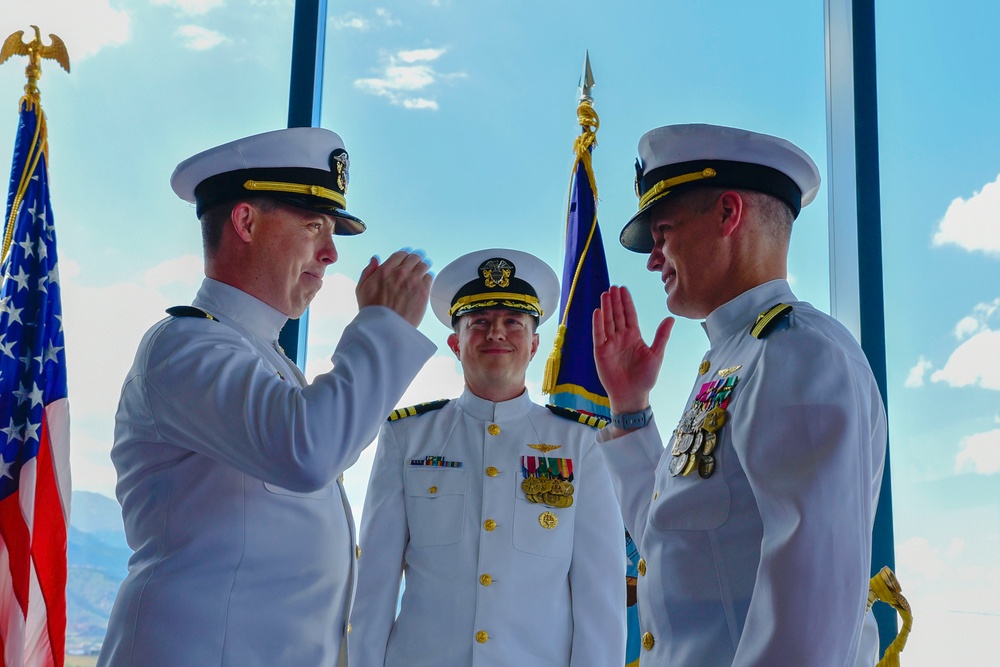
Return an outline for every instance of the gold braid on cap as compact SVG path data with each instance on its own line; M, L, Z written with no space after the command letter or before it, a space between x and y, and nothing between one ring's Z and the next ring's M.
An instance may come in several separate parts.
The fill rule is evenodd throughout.
M309 195L330 200L337 204L341 209L346 207L346 198L335 191L319 186L284 182L247 180L243 185L246 190L255 191L265 191Z
M490 301L504 300L521 302L537 311L539 318L544 314L540 307L538 298L527 294L523 294L504 292L490 292L480 294L468 295L456 300L449 310L448 315L453 315L460 309L474 304L481 301Z
M646 193L641 196L639 204L639 209L643 208L656 199L667 194L670 188L689 182L715 177L717 174L715 170L711 168L706 168L700 171L681 175L660 181L653 185Z

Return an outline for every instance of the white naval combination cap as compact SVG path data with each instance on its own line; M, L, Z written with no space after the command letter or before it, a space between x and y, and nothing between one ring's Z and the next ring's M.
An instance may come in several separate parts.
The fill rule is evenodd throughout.
M639 157L636 162L636 193L639 199L639 208L622 230L620 240L623 246L636 252L649 253L653 246L648 217L650 209L668 195L682 193L698 187L715 187L753 190L772 195L787 203L796 217L802 208L814 199L819 189L820 177L817 166L805 152L785 139L736 128L704 124L684 124L666 126L650 130L641 137L638 146Z
M343 235L359 234L365 230L365 223L346 211L346 194L349 181L349 158L341 137L332 131L322 128L305 127L285 129L249 136L200 152L177 165L171 177L172 190L182 199L195 204L197 216L219 203L261 196L272 198L297 207L328 214L336 217L335 233Z
M442 269L434 279L430 294L430 304L435 315L449 330L461 315L485 309L504 309L528 313L534 316L539 325L556 311L560 294L559 281L553 269L540 259L526 252L508 249L493 248L476 251L457 258Z

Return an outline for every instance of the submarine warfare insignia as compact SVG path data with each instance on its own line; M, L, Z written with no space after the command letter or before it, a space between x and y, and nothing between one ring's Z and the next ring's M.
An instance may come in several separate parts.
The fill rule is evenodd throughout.
M695 398L692 404L681 418L674 435L671 460L668 468L673 476L688 476L696 469L702 478L708 478L715 472L716 464L713 454L718 442L718 433L726 422L728 414L726 409L739 378L733 373L741 367L737 366L730 369L723 369L730 371L724 378L704 383Z
M573 503L573 496L575 489L572 483L574 477L572 460L567 458L552 458L533 456L522 456L522 481L521 488L529 502L541 504L556 508L569 508Z

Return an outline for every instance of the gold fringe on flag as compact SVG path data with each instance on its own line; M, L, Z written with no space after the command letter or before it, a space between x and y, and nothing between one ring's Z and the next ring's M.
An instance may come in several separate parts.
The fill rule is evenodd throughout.
M592 166L591 148L596 144L596 133L599 126L599 118L589 99L583 98L577 109L578 121L582 129L581 133L574 142L574 150L576 154L571 174L570 189L567 201L567 236L570 222L570 209L578 165L582 164L588 179L595 204L594 215L584 250L580 255L568 293L566 302L551 352L546 362L542 388L543 394L551 394L555 389L561 362L561 354L567 329L566 324L577 282L590 246L597 223L597 188Z
M912 612L908 602L901 592L901 587L890 567L883 567L880 572L870 580L870 588L868 602L868 610L877 601L885 602L896 609L903 621L903 625L893 642L887 647L883 656L876 667L900 667L900 656L912 628Z

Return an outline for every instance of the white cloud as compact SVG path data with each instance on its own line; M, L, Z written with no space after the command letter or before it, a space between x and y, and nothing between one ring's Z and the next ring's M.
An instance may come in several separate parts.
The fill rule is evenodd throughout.
M439 106L436 101L420 98L412 98L404 100L403 105L405 108L414 109L427 109L438 110Z
M116 472L109 455L112 442L112 431L109 431L106 438L94 438L87 433L72 427L72 423L75 399L70 396L71 424L70 457L71 472L74 491L89 491L115 498Z
M219 32L195 25L190 24L182 26L176 31L176 35L185 40L184 47L193 50L208 50L230 40Z
M110 0L24 0L5 2L2 10L4 30L3 38L17 30L25 30L24 41L29 41L35 37L30 25L37 25L42 31L43 44L49 44L48 34L55 34L65 42L70 58L71 67L95 55L106 47L118 46L129 41L131 37L131 18L127 11L113 8ZM48 67L56 65L52 62Z
M946 575L948 568L948 564L938 549L932 547L928 539L923 537L914 537L896 546L898 560L906 562L909 573L928 579L939 579Z
M992 593L1000 583L1000 570L994 558L998 545L996 532L987 530L975 533L976 544L967 544L965 540L956 538L934 542L934 538L916 537L901 541L896 546L896 574L913 611L914 627L903 654L903 663L909 667L938 667L942 665L982 664L984 637L996 637L1000 630L1000 604Z
M194 255L185 255L174 259L163 262L147 270L143 275L143 283L147 288L156 289L167 285L178 284L186 286L196 286L200 284L204 265L202 257Z
M398 59L406 63L411 63L436 60L445 53L445 49L419 49L415 50L400 51L397 55Z
M917 388L924 386L924 378L927 372L933 368L933 364L922 355L915 366L911 368L907 377L904 383L904 387L911 388Z
M356 281L343 274L328 272L324 279L324 285L312 302L309 309L309 332L305 375L311 380L318 374L330 370L330 360L336 344L345 328L357 314L358 310L355 293Z
M373 21L363 16L357 12L352 11L330 19L331 26L335 29L340 30L356 30L364 32L374 28ZM387 27L392 27L400 25L401 21L393 18L389 10L380 7L374 9L374 14L379 23Z
M944 367L932 374L930 379L934 382L944 382L954 387L977 385L983 388L1000 390L1000 330L987 330L974 334L953 351Z
M370 22L359 14L355 12L350 12L338 17L332 17L330 21L333 28L338 30L347 29L363 31L368 31L371 27Z
M966 201L960 197L952 201L945 213L933 238L933 246L953 244L970 251L981 251L989 255L1000 256L1000 174L997 180L986 185Z
M386 26L393 26L400 25L401 21L392 18L391 14L388 9L382 8L375 8L375 15L382 19Z
M945 366L931 375L931 380L935 382L945 382L951 386L965 386L976 385L989 389L1000 389L1000 340L1000 329L991 329L991 323L1000 313L1000 297L990 302L979 303L973 308L973 312L959 321L953 331L954 336L962 342L951 354Z
M68 381L73 414L113 416L120 390L139 340L147 327L164 316L164 310L172 304L164 297L153 290L134 284L122 283L102 288L95 288L64 283L63 299Z
M225 0L151 0L151 4L155 6L167 6L175 8L180 14L192 16L205 14L211 10L226 5Z
M958 340L962 340L974 334L982 329L982 323L972 316L966 316L956 324L954 331L954 335Z
M424 109L437 110L439 106L435 100L426 96L417 96L412 94L427 89L442 80L465 77L463 73L441 74L431 63L440 58L447 50L443 48L437 49L428 49L404 50L391 55L383 53L381 57L383 63L378 77L355 80L354 84L360 90L389 99L392 104L410 109Z
M970 471L980 474L988 475L1000 472L1000 429L994 430L965 437L960 441L960 450L956 456L955 465L956 472Z

